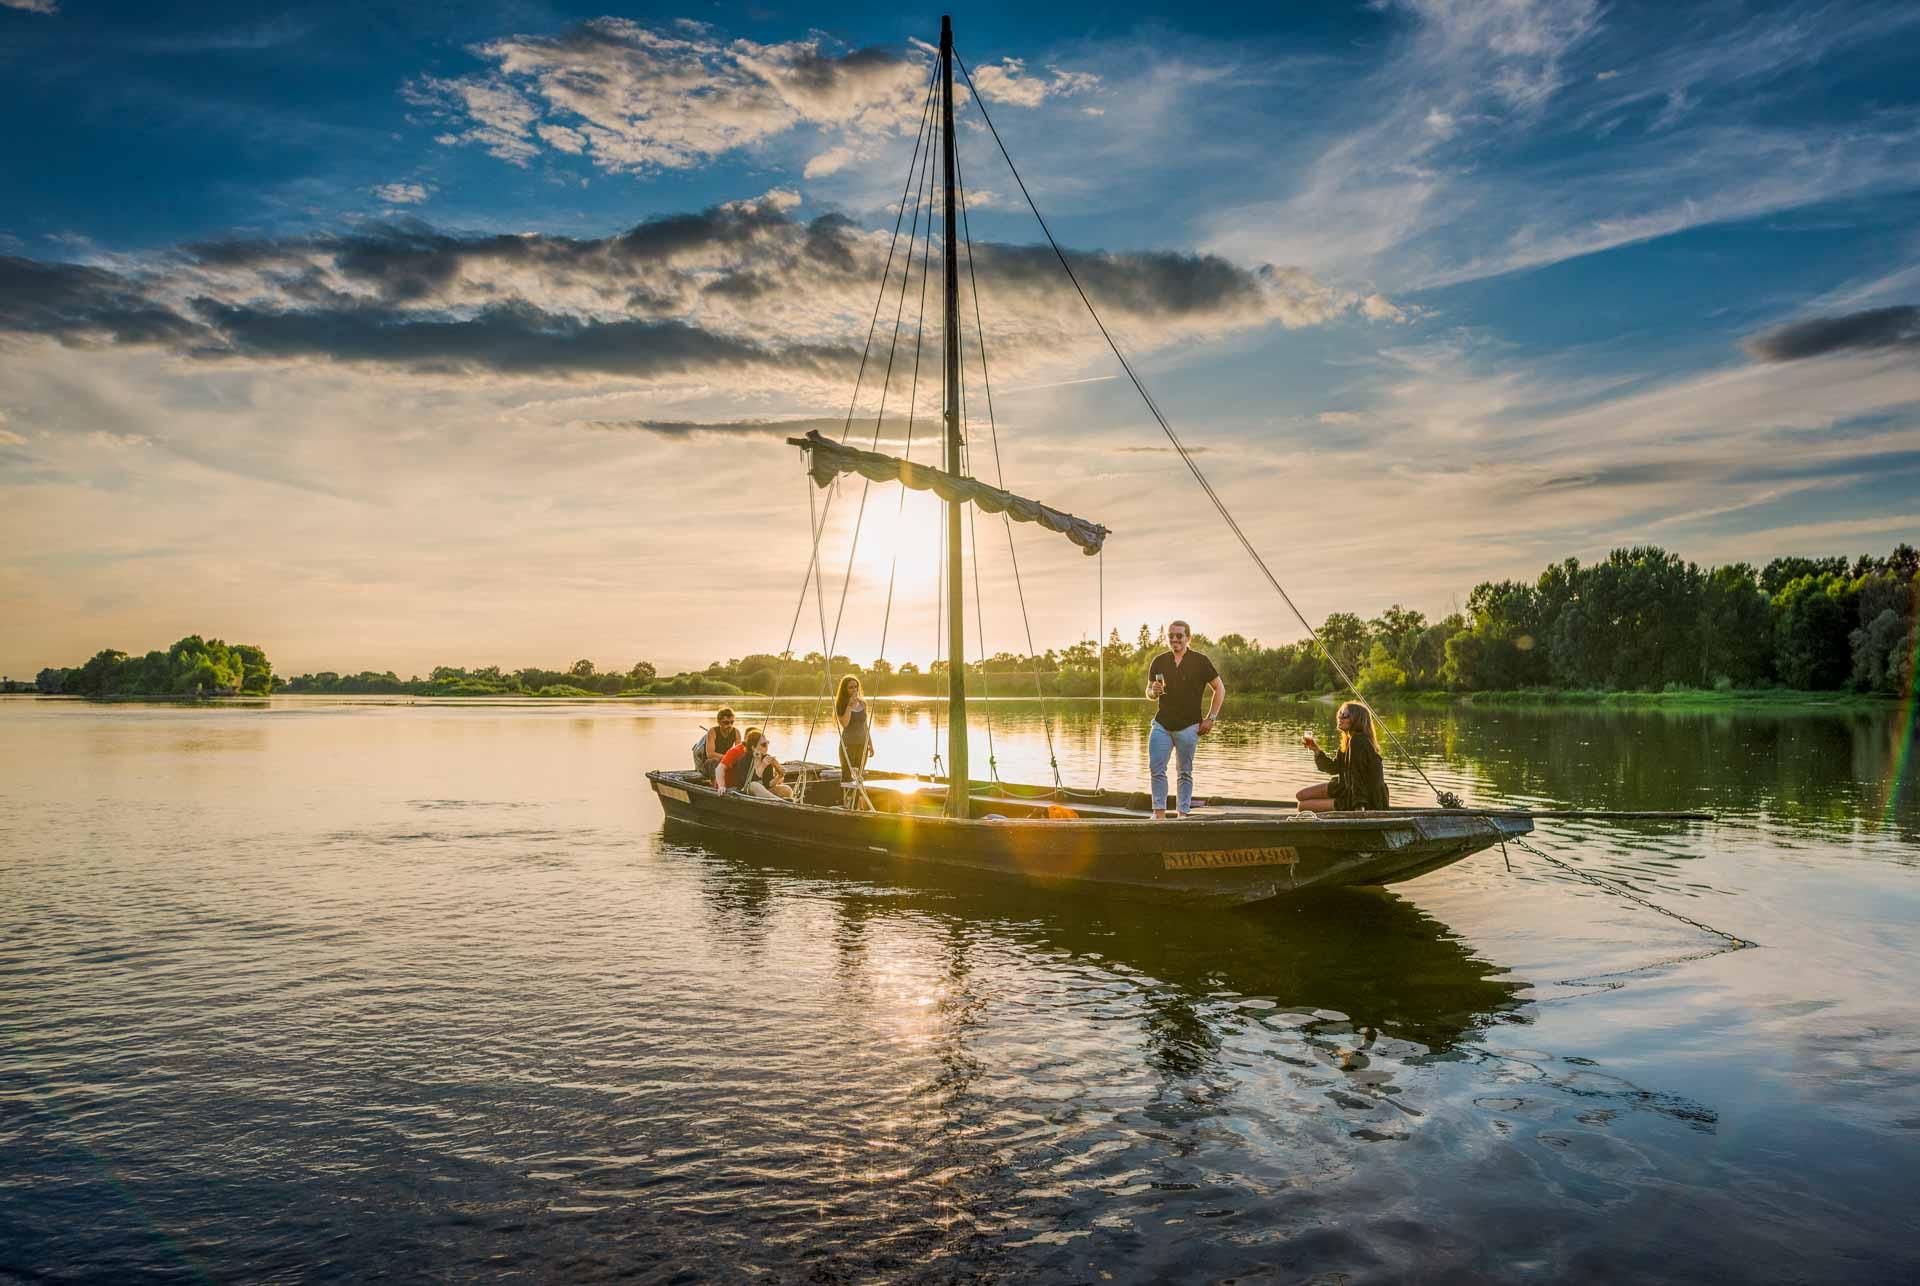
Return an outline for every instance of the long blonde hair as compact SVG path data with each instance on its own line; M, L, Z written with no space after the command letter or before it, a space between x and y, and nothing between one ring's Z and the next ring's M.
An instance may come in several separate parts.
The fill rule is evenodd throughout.
M1369 707L1359 701L1350 701L1342 704L1336 712L1336 718L1343 714L1348 715L1352 725L1341 733L1341 748L1343 752L1349 751L1356 732L1379 755L1380 749L1373 716Z

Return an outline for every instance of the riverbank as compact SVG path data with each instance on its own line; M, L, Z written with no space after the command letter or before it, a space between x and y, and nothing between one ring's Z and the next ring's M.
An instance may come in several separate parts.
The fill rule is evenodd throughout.
M1808 691L1787 689L1624 691L1592 690L1525 689L1517 690L1461 693L1453 692L1400 693L1381 703L1388 706L1399 704L1533 707L1544 706L1591 706L1683 710L1715 710L1719 709L1786 710L1855 708L1874 709L1897 703L1897 698L1877 694L1842 691Z
M1425 708L1458 707L1536 708L1559 707L1639 709L1682 712L1717 711L1779 712L1883 709L1898 704L1897 699L1868 693L1774 689L1712 691L1704 690L1640 691L1525 689L1483 692L1421 691L1373 697L1374 703L1385 712L1415 706ZM805 705L822 700L817 694L626 692L610 695L551 688L539 691L411 693L289 693L276 695L313 698L370 698L412 703L496 701L662 703L701 700L749 705ZM215 697L122 695L96 697L42 696L38 699L140 704L259 704L266 699L258 696ZM1230 704L1272 705L1306 703L1334 704L1346 694L1315 692L1230 692ZM944 694L870 694L869 699L890 704L944 703ZM1042 701L1032 696L974 696L968 702L1037 707ZM1096 697L1049 695L1043 699L1047 705L1090 706ZM1107 704L1119 706L1149 704L1143 696L1109 694Z

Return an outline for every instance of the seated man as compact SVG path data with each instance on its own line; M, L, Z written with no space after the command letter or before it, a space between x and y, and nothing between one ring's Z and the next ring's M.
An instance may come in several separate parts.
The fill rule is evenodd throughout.
M784 773L778 761L772 756L765 734L759 728L749 728L742 740L723 755L716 773L716 784L723 793L729 789L736 789L759 798L791 800L793 794L792 789L784 784Z

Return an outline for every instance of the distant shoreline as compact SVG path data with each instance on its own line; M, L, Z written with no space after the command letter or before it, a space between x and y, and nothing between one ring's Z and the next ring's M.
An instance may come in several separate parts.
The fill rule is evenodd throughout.
M1900 698L1872 693L1776 689L1635 691L1524 689L1480 692L1401 692L1374 704L1386 711L1405 707L1594 708L1655 709L1672 711L1870 709L1900 704ZM362 700L401 703L693 703L815 704L826 699L812 694L771 694L748 692L724 694L541 694L525 692L470 694L395 693L303 693L273 693L276 698L303 700ZM171 705L260 704L272 699L261 694L234 694L202 697L140 694L106 695L44 694L24 691L0 694L41 700L106 704L166 704ZM1345 699L1347 694L1322 692L1230 692L1229 702L1329 704ZM1098 696L992 696L968 694L969 705L985 702L1013 705L1098 704ZM945 694L894 694L868 692L868 700L891 704L945 704ZM1150 699L1129 693L1107 695L1107 703L1145 706Z

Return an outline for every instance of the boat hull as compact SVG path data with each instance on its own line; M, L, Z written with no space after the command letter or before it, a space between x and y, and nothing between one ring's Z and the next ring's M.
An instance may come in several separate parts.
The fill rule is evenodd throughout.
M768 800L714 789L689 772L652 772L647 775L670 822L782 848L851 854L885 864L902 876L923 865L980 872L1044 885L1073 886L1131 898L1210 904L1252 904L1330 887L1390 884L1412 879L1532 829L1528 819L1408 811L1330 815L1304 822L1277 808L1234 810L1157 823L1113 805L1097 806L1101 817L984 816L995 809L1043 811L1047 792L1021 787L975 788L973 818L962 819L892 806L873 811ZM837 799L838 783L815 783L814 798L825 788Z

